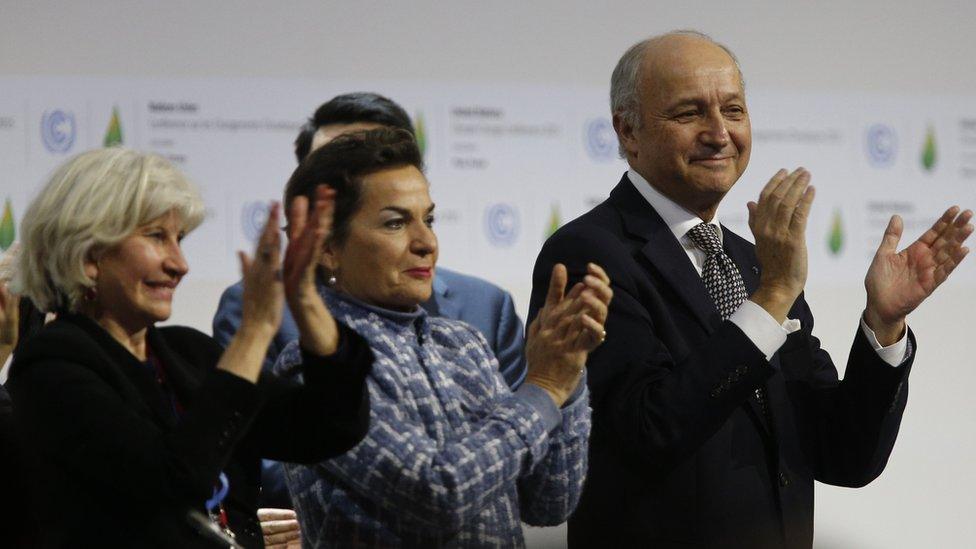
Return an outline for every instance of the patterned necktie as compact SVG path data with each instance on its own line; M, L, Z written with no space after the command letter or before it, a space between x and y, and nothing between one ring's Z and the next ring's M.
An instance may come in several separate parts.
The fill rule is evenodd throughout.
M721 315L723 320L727 320L738 308L746 298L747 294L740 272L732 260L725 253L718 235L718 228L714 225L702 222L689 230L687 234L694 244L707 255L702 268L702 278L708 292ZM765 389L761 387L756 389L755 396L764 414L769 420L769 411L766 404Z

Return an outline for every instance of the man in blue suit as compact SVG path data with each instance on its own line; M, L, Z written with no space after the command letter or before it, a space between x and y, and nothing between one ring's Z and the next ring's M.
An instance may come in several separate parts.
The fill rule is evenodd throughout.
M422 306L432 315L461 320L473 325L484 335L499 361L500 371L508 385L515 390L522 382L527 373L523 350L524 333L522 323L515 311L513 299L509 293L487 281L438 266L433 284L433 296ZM311 119L302 129L295 142L296 157L300 164L309 153L343 133L372 129L382 126L401 128L413 134L414 128L405 110L390 99L373 93L357 92L337 96L319 107ZM219 343L226 345L240 326L243 285L239 282L223 291L213 322L213 334ZM290 507L290 502L279 467L265 464L261 507ZM269 368L286 344L298 338L297 326L286 306L281 326L266 355L265 367Z

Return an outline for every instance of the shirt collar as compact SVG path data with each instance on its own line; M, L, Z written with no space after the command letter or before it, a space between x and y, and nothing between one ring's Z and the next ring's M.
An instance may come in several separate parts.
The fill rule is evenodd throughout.
M644 177L631 168L627 173L628 179L635 188L662 218L678 241L684 243L684 239L688 231L703 221L698 216L678 204L653 187ZM716 214L709 223L717 228L720 242L723 238L723 231Z

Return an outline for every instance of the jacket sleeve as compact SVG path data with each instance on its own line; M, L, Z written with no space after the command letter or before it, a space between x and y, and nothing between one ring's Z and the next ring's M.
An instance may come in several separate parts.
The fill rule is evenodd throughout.
M330 357L320 357L300 351L304 382L263 373L259 385L267 402L249 430L246 444L257 449L260 457L281 461L300 463L315 463L345 452L360 442L366 434L369 424L370 402L366 379L374 360L372 352L362 336L338 322L341 341L339 349Z
M150 508L173 501L200 505L211 495L214 483L259 406L258 391L253 384L226 372L214 370L206 374L197 399L187 408L173 431L165 434L121 397L118 391L92 370L72 362L52 359L27 363L9 384L20 426L28 433L32 441L72 476L90 484L92 490L131 505L141 505Z
M801 299L791 316L801 319L802 330L791 335L779 352L779 360L790 391L799 439L817 480L830 484L849 487L863 486L875 479L884 469L894 445L907 401L908 381L916 346L914 334L909 330L909 356L897 368L885 363L871 345L859 325L850 352L844 379L840 381L830 358L812 334L813 318L805 301Z
M575 509L580 497L588 466L588 449L590 426L589 394L583 378L576 394L562 409L562 419L560 425L550 433L550 444L544 460L518 480L519 500L522 521L533 526L554 526L566 521Z
M343 455L316 466L327 476L340 478L343 486L418 527L447 532L459 530L489 503L513 488L520 475L541 463L549 448L549 425L534 405L507 390L497 372L497 365L490 357L484 337L472 328L471 333L481 341L480 345L465 346L476 359L476 363L492 377L496 394L483 395L493 401L482 419L473 425L466 435L440 444L429 436L427 426L409 419L401 409L400 400L409 397L400 393L393 383L379 383L371 377L369 382L372 399L369 431L362 443ZM312 479L307 486L288 485L294 498L317 497L314 493L319 487L316 475L298 474L300 478ZM559 414L550 400L551 413ZM380 356L379 361L390 360Z

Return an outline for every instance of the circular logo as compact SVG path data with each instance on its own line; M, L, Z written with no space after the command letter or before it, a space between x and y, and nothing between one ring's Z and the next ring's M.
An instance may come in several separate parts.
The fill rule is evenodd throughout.
M872 126L867 130L866 139L867 152L868 158L872 165L879 167L887 167L892 165L895 161L897 149L897 137L895 131L889 126L882 124L877 124Z
M500 247L508 247L514 244L518 238L520 223L517 209L512 205L504 203L499 203L488 206L485 211L484 218L485 231L489 242L495 246Z
M241 215L241 223L242 229L247 240L253 243L257 241L262 232L268 216L269 208L267 203L260 201L252 201L244 204Z
M41 124L41 135L43 144L48 151L54 153L65 153L71 148L75 140L76 130L74 114L59 109L57 110L47 111L42 115Z
M584 141L587 151L592 159L602 161L610 160L614 158L617 151L617 139L612 124L608 119L602 117L591 119L585 124L584 135Z

